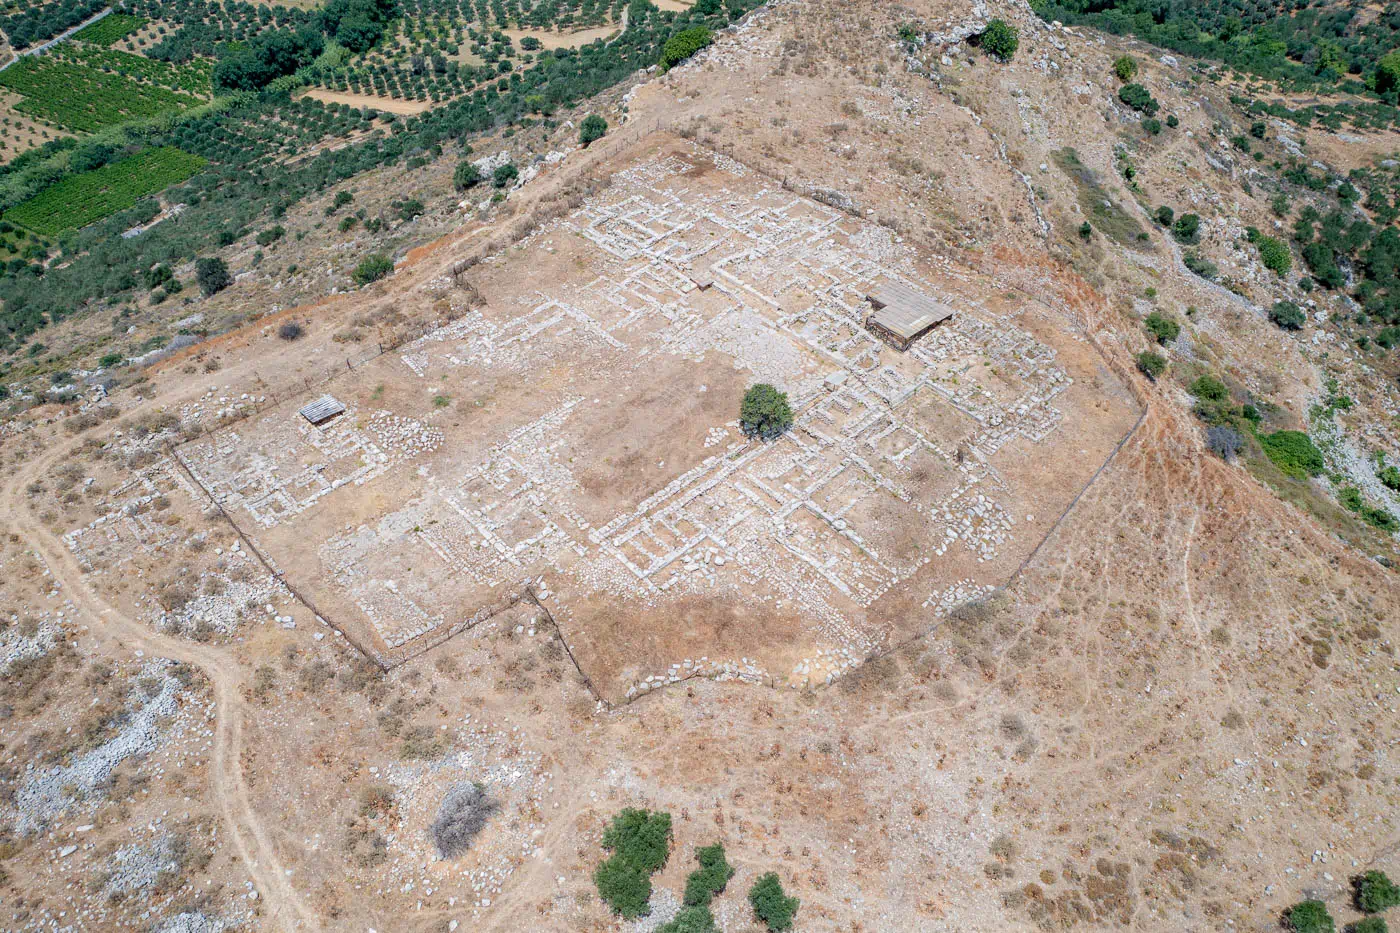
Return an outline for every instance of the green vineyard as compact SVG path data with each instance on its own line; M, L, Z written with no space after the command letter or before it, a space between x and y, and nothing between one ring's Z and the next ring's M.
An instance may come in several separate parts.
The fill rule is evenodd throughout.
M177 65L118 50L76 44L63 47L61 51L56 51L60 58L102 72L110 72L175 91L205 96L210 94L210 78L213 67L212 60L196 59ZM103 25L104 20L95 25Z
M106 47L111 45L141 28L147 21L140 17L117 13L113 13L74 34L74 38L92 44Z
M22 95L23 99L13 106L17 112L79 132L94 132L106 127L167 112L187 109L200 103L199 99L153 84L143 84L135 78L115 72L105 72L91 65L53 55L26 57L0 73L0 86ZM96 48L96 53L106 56L125 54Z
M129 158L92 171L68 177L5 213L4 219L40 234L55 235L63 231L81 227L135 205L138 200L191 177L207 163L205 159L173 147L147 149Z

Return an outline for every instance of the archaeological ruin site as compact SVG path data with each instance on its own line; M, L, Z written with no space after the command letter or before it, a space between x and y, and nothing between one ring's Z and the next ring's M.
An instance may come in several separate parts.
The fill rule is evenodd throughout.
M217 502L257 554L330 625L383 666L395 666L526 597L544 607L604 702L622 702L684 677L705 676L797 687L828 682L856 663L917 635L949 609L1007 583L1134 423L1138 408L1086 338L1055 331L1037 299L926 258L888 231L778 186L730 159L682 142L662 140L621 170L581 208L468 271L477 303L446 281L428 287L452 305L452 322L317 387L173 449L130 486L133 503L158 492ZM746 438L737 421L739 397L756 381L776 384L791 396L796 424L775 442ZM955 310L901 350L871 320L873 294L899 294ZM81 555L150 545L152 530L132 515L72 531L67 540Z

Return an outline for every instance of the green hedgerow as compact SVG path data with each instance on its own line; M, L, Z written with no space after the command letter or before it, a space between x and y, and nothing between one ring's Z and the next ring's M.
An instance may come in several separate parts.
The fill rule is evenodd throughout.
M1326 466L1323 456L1305 432L1287 430L1259 435L1260 443L1269 459L1285 474L1301 479L1321 474Z
M1371 870L1352 878L1356 908L1365 913L1378 913L1400 904L1400 888L1393 883L1383 871Z
M768 930L777 933L791 929L799 906L799 899L785 895L780 879L776 873L770 872L760 877L751 888L749 892L749 900L756 918L767 926Z

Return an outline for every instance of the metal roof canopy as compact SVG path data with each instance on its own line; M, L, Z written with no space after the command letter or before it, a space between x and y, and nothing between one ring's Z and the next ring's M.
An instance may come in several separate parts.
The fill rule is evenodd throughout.
M899 282L886 282L877 286L867 297L876 309L869 321L906 345L931 327L951 317L954 310Z
M345 412L346 407L331 395L325 395L303 407L298 411L307 421L314 425L319 425Z

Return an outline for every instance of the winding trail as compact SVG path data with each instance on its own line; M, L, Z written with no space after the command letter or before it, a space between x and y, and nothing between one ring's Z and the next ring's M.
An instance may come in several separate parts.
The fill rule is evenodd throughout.
M293 888L249 796L241 765L246 701L242 693L243 674L238 664L216 649L158 633L114 607L92 589L73 555L32 516L21 489L71 453L85 436L80 434L74 441L50 451L13 475L0 492L0 521L42 558L63 593L91 623L104 629L120 647L176 660L199 668L211 681L216 707L216 722L210 774L211 788L236 851L257 890L269 928L302 931L321 930L318 917Z

